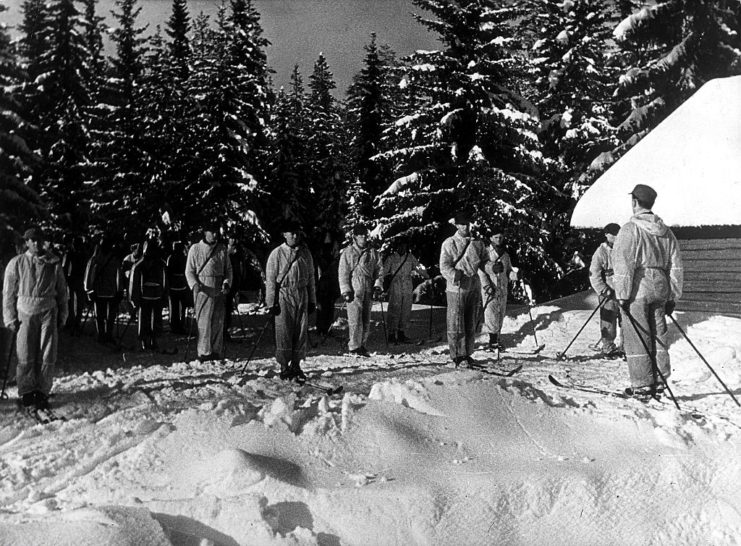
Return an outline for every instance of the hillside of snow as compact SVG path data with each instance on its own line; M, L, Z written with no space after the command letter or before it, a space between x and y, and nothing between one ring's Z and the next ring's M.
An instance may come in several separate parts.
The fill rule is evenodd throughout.
M646 404L614 395L628 385L625 361L598 359L587 347L599 338L598 318L593 318L562 361L556 359L592 312L570 301L533 308L541 354L527 354L535 344L527 309L513 309L504 326L504 342L513 347L486 371L455 369L448 364L443 310L415 305L413 334L422 344L384 346L380 308L374 309L375 330L369 344L370 360L340 354L343 330L310 351L305 367L313 383L344 386L342 394L329 396L317 389L286 384L267 375L274 366L267 334L253 360L244 366L266 317L244 311L231 332L244 343L230 345L227 363L184 362L185 339L167 339L181 349L175 356L103 350L88 337L61 340L60 374L55 382L53 404L67 420L38 426L16 411L14 388L0 405L0 544L238 545L580 544L738 544L741 532L741 410L677 330L670 325L673 372L670 383L680 409L667 397ZM741 395L741 318L677 313L678 322L737 398ZM579 383L585 390L563 389L548 382L549 373L563 383ZM482 361L491 355L480 349L473 356Z

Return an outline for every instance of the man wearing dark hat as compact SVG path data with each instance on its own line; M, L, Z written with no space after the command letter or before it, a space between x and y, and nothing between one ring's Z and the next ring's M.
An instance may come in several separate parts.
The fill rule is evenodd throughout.
M281 367L280 378L302 381L307 378L300 367L301 360L305 359L308 335L308 316L316 310L315 272L312 255L306 246L300 244L300 226L296 221L286 220L280 230L285 242L273 250L269 255L266 267L266 304L275 318L276 359Z
M671 372L667 341L666 314L671 314L682 293L683 272L678 243L672 231L651 210L657 195L651 187L638 183L631 193L633 214L629 222L621 228L616 238L612 252L613 266L613 280L615 295L628 320L623 320L624 345L632 387L637 396L652 396L663 389L662 377L667 378Z
M207 221L202 228L203 239L189 248L186 264L186 278L189 286L193 293L195 318L198 326L198 337L197 351L199 361L220 359L223 353L224 333L225 297L232 282L232 270L226 247L218 242L218 225L212 221Z
M613 279L612 251L616 237L620 229L619 225L615 223L608 223L603 230L606 240L598 247L592 257L590 268L590 284L603 303L600 312L601 340L590 348L601 353L606 356L611 357L619 355L621 351L619 344L615 343L617 335L617 327L619 320L619 307L615 295Z
M482 289L481 296L483 301L484 321L484 330L489 336L488 348L495 351L502 350L500 334L505 313L508 294L508 281L516 282L519 278L519 270L513 267L509 254L504 246L505 238L504 228L496 225L487 229L490 244L487 248L489 264L486 271L482 270L478 271Z
M440 258L440 271L446 281L447 313L447 331L450 356L456 366L462 365L466 366L474 364L471 356L474 347L476 328L481 310L481 288L478 273L488 262L488 254L482 241L472 239L470 229L471 217L466 211L457 213L453 220L456 227L456 233L442 243Z
M34 227L27 230L24 234L27 250L10 261L5 271L3 290L3 317L5 326L17 335L16 344L18 361L17 376L18 392L22 406L32 411L42 412L49 409L48 397L52 386L53 372L57 357L58 329L65 323L68 313L67 286L59 258L44 249L44 236L39 228Z
M368 231L366 227L361 225L356 225L353 229L353 242L342 251L340 256L338 277L341 293L347 305L349 333L349 352L361 356L369 356L366 346L370 331L370 321L373 299L373 295L379 296L383 291L381 276L382 267L380 257L377 251L368 245Z

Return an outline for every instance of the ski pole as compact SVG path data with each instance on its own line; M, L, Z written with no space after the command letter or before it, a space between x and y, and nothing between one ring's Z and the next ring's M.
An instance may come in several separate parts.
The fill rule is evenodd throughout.
M562 352L556 353L556 359L560 360L565 357L566 353L571 346L576 340L589 322L609 298L599 298L598 305L593 311L581 327L577 333Z
M386 349L388 350L389 346L388 339L388 334L386 322L385 318L385 314L383 305L383 301L381 298L379 301L381 309L382 323L384 334Z
M639 326L629 310L625 310L625 313L628 317L632 326L651 361L652 367L652 371L655 372L654 376L658 375L666 388L677 410L681 409L664 375L659 368L654 354L650 350L647 342L643 337L639 330Z
M428 334L429 339L432 339L432 334L433 314L433 307L432 298L430 299L429 310L429 326L428 324L429 336Z
M194 324L195 322L194 313L191 311L190 321L188 329L188 336L186 342L186 347L184 356L184 360L187 364L191 340L192 339ZM186 307L186 320L188 317L188 312ZM194 309L193 307L189 309Z
M247 367L251 361L253 356L269 325L274 319L274 315L270 315L266 321L253 347L247 360L242 368L241 372L242 376L245 372Z
M741 405L733 393L727 386L700 352L681 327L670 313L668 316L679 330L683 336L698 355L704 363L713 374L720 383L738 406L741 406Z
M115 347L116 350L120 350L123 345L123 340L129 328L135 317L134 313L130 311L129 317L121 335Z
M6 361L6 365L2 388L2 390L0 393L0 399L7 399L6 387L10 369L11 361L15 346L17 331L11 333L11 338L9 346L8 356Z

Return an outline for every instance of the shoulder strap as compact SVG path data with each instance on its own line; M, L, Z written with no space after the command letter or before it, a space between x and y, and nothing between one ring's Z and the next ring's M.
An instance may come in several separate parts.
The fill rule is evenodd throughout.
M361 260L362 260L363 255L368 251L368 247L367 247L363 249L362 250L358 258L358 259L352 268L350 272L350 275L351 279L354 272L359 265Z
M464 256L471 242L471 238L469 238L466 242L466 244L463 249L461 253L458 257L454 262L453 267L455 267Z
M282 275L281 280L276 282L279 290L282 285L283 280L284 281L291 269L294 264L297 261L299 254L303 247L297 247L296 252L294 256L289 264L286 269L284 274Z
M215 243L214 246L209 254L207 258L201 266L196 274L196 278L200 280L199 277L201 273L205 267L212 258L214 255L219 245L219 243Z
M389 281L390 282L392 282L402 267L403 267L407 260L409 256L409 252L408 251L405 255L404 259L401 264L400 264L392 275Z

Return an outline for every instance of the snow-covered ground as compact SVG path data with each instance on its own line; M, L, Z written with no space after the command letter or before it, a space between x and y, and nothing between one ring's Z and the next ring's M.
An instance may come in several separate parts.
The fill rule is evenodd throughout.
M523 369L512 377L448 367L443 335L444 310L437 308L431 324L427 307L415 307L413 336L426 339L419 345L384 347L380 321L368 347L377 351L370 360L339 355L341 340L335 337L311 351L305 367L314 381L344 386L344 394L329 397L309 387L297 388L264 376L273 365L268 334L256 356L240 374L265 317L243 313L244 344L230 344L227 363L182 362L186 343L180 339L180 357L101 350L87 337L62 340L62 359L53 401L68 421L36 426L16 411L14 399L0 402L0 544L260 545L493 544L688 544L738 544L741 536L741 411L675 328L671 326L672 389L682 410L669 401L645 403L600 393L561 389L549 383L548 376L615 393L628 385L624 361L595 359L587 346L600 336L596 316L568 352L569 361L555 360L590 314L572 299L535 308L538 341L547 345L539 356L504 352L498 370ZM741 395L741 318L677 313L679 322L737 398ZM525 349L534 346L527 310L519 309L504 323L504 341Z

